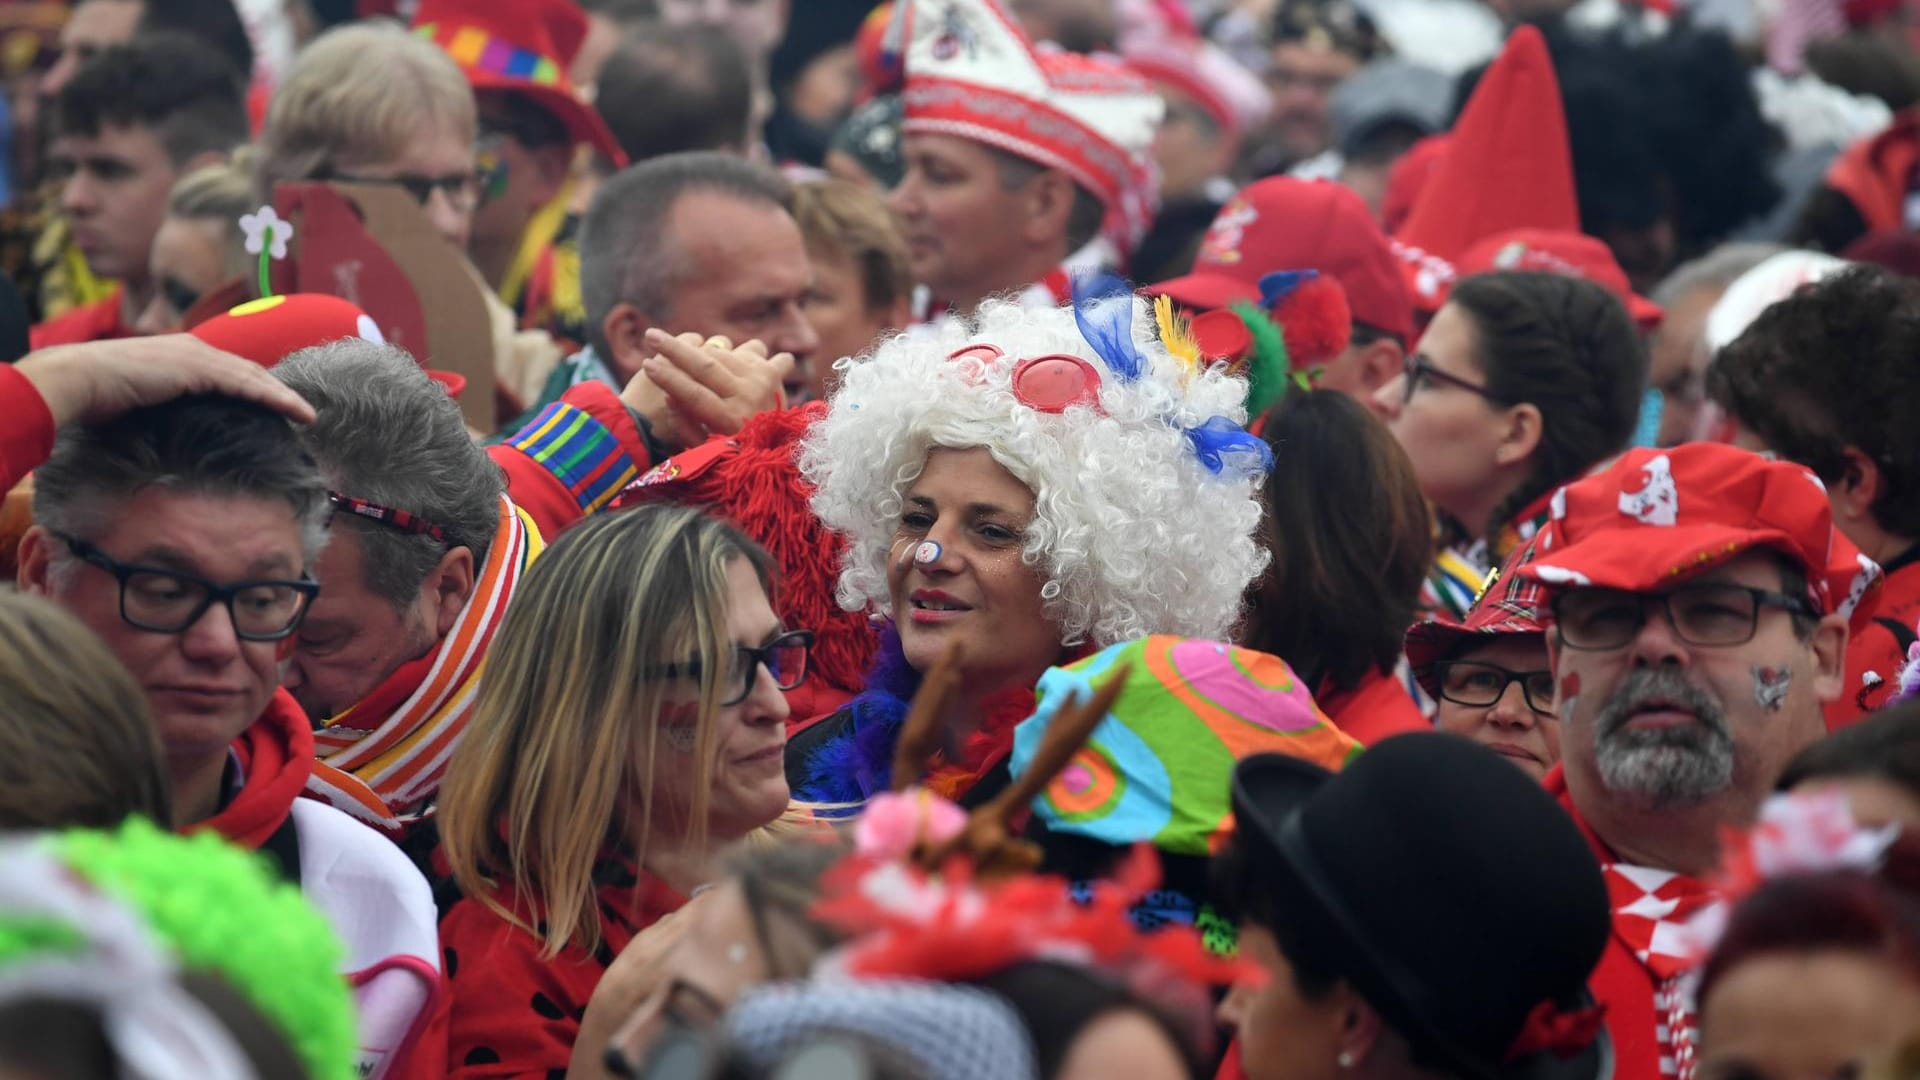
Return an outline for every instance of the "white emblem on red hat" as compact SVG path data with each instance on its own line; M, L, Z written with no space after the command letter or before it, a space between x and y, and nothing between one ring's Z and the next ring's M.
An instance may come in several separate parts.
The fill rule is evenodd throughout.
M1592 580L1586 575L1571 569L1551 565L1535 564L1532 568L1532 573L1543 583L1551 585L1589 586Z
M1145 234L1156 207L1157 191L1149 150L1163 113L1163 102L1148 82L1115 58L1084 56L1031 45L1016 23L995 0L901 0L906 34L903 133L947 134L980 142L1039 164L1063 170L1107 207L1103 233L1127 251Z
M1647 525L1669 527L1676 524L1678 508L1677 488L1671 472L1671 463L1668 455L1662 454L1649 459L1640 471L1641 487L1637 490L1621 490L1618 501L1619 512Z
M1238 263L1242 257L1241 250L1247 229L1258 220L1258 209L1242 196L1237 195L1216 217L1206 233L1197 257L1197 261L1228 265Z

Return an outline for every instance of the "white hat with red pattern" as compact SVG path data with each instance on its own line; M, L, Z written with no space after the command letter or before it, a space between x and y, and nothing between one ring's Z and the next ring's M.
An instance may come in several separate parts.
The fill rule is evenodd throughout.
M1157 204L1157 182L1148 152L1163 112L1163 103L1148 81L1114 57L1081 55L1033 45L997 0L903 0L900 10L905 76L903 132L951 135L976 141L1041 165L1064 171L1107 208L1102 233L1123 251L1130 251L1149 226Z

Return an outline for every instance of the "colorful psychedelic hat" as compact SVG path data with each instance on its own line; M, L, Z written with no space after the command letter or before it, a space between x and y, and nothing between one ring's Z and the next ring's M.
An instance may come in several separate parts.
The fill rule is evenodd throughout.
M1118 664L1132 665L1120 698L1073 760L1032 804L1037 817L1051 833L1078 836L1122 847L1145 841L1169 854L1205 857L1214 853L1232 832L1231 779L1236 763L1255 754L1279 752L1336 772L1361 750L1360 744L1337 729L1314 702L1306 686L1281 658L1215 641L1158 635L1111 646L1072 664L1049 669L1037 684L1038 711L1016 728L1010 769L1016 777L1024 772L1063 701L1080 700Z

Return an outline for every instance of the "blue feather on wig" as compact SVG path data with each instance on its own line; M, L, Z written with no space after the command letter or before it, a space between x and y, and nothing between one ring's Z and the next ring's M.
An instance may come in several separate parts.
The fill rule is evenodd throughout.
M1257 475L1271 469L1273 462L1271 450L1263 440L1250 434L1240 425L1225 416L1215 416L1197 426L1184 430L1196 456L1209 471L1218 474L1229 468L1248 475Z
M1073 307L1077 325L1084 339L1117 377L1126 382L1137 381L1147 370L1147 362L1135 346L1132 333L1133 311L1133 289L1127 281L1113 274L1101 273L1074 277L1072 281ZM1094 306L1099 301L1117 299L1125 301Z

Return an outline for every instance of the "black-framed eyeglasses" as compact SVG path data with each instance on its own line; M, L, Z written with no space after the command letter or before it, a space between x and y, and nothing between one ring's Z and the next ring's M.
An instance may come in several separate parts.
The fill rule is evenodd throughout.
M777 688L783 691L795 689L804 681L808 670L810 650L815 640L814 632L804 630L784 632L761 647L752 647L735 644L723 688L730 688L729 695L719 703L723 706L738 704L749 696L760 667L764 665L773 677ZM702 677L703 667L697 659L645 671L647 678L680 678L696 680Z
M387 177L377 177L332 170L322 178L345 182L402 187L424 208L428 206L436 189L443 193L452 207L461 212L469 212L477 208L481 200L482 180L473 171L437 176L429 176L418 174L403 174Z
M1679 640L1693 645L1726 646L1743 644L1754 638L1761 609L1771 607L1804 617L1815 613L1808 601L1774 591L1728 583L1705 583L1680 587L1665 593L1645 594L1603 589L1577 589L1560 594L1552 603L1559 641L1571 649L1604 650L1623 647L1632 641L1646 623L1649 606L1659 606Z
M119 614L126 624L155 633L179 633L193 626L216 601L227 608L237 638L249 641L278 641L295 632L321 587L310 579L294 580L262 579L219 585L199 576L170 569L123 563L108 556L91 544L63 534L56 534L78 558L115 578L119 585Z
M1403 361L1403 405L1410 402L1423 380L1463 389L1494 403L1503 403L1501 399L1487 388L1439 369L1423 354L1416 351L1405 354Z
M1546 670L1517 671L1484 661L1457 660L1437 663L1435 669L1439 696L1448 701L1471 707L1491 707L1500 701L1511 684L1520 683L1526 705L1536 713L1551 715L1555 689L1553 672Z

